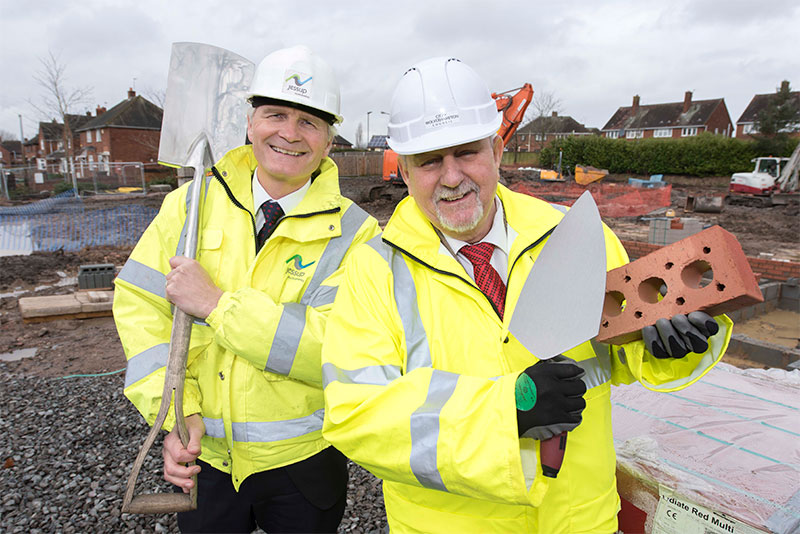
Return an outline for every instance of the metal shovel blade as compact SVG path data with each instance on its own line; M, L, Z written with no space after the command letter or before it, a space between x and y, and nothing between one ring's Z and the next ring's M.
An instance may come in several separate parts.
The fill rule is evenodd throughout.
M159 162L166 165L184 167L194 166L189 163L190 152L199 138L204 137L208 142L209 151L213 158L219 158L230 149L246 143L246 114L248 105L244 97L253 77L255 67L253 62L230 51L207 44L186 42L172 44L172 50L159 149Z
M605 239L598 209L590 193L586 190L574 204L554 230L536 259L522 290L509 325L510 332L534 355L541 360L552 358L596 336L599 330L605 293L606 273Z

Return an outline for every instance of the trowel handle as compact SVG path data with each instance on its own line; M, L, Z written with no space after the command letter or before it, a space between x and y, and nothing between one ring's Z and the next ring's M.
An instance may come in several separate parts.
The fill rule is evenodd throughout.
M540 447L540 456L543 475L551 478L556 478L563 462L567 440L567 431L541 442Z

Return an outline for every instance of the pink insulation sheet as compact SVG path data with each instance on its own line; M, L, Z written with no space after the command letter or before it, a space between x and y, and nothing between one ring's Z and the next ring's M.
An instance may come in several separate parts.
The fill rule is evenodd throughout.
M635 478L651 488L666 487L689 500L767 531L779 533L800 532L800 371L740 369L721 362L699 381L686 389L670 393L655 393L638 384L612 388L613 428L619 467L631 472Z

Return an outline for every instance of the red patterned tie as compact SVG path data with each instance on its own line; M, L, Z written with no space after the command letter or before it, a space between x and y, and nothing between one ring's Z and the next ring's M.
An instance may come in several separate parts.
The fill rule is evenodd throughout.
M264 224L257 234L258 246L258 251L262 248L264 244L273 231L276 226L278 221L284 214L283 210L278 203L272 200L268 200L261 205L260 208L265 218Z
M501 319L503 319L506 287L500 276L495 269L491 266L490 261L493 253L494 245L484 242L473 245L466 245L459 250L474 265L474 274L475 282L481 290L492 302L495 306Z

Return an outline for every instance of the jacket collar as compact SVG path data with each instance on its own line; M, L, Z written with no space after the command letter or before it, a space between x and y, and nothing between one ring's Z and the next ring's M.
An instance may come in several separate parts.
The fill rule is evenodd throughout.
M433 226L411 196L407 197L399 203L383 232L383 239L406 253L435 268L458 273L460 266L453 257L445 251ZM509 257L509 265L526 248L547 233L563 217L563 213L546 202L523 194L513 192L498 183L497 193L503 205L508 225L517 233L517 237L510 246Z
M253 173L258 163L252 149L252 145L244 145L233 149L223 156L215 166L222 178L227 184L236 200L250 211L253 204L253 198L251 182ZM312 183L306 195L299 205L292 211L291 215L304 215L317 212L330 210L341 207L342 199L338 182L338 170L332 159L326 157L321 163L319 168L312 177Z

